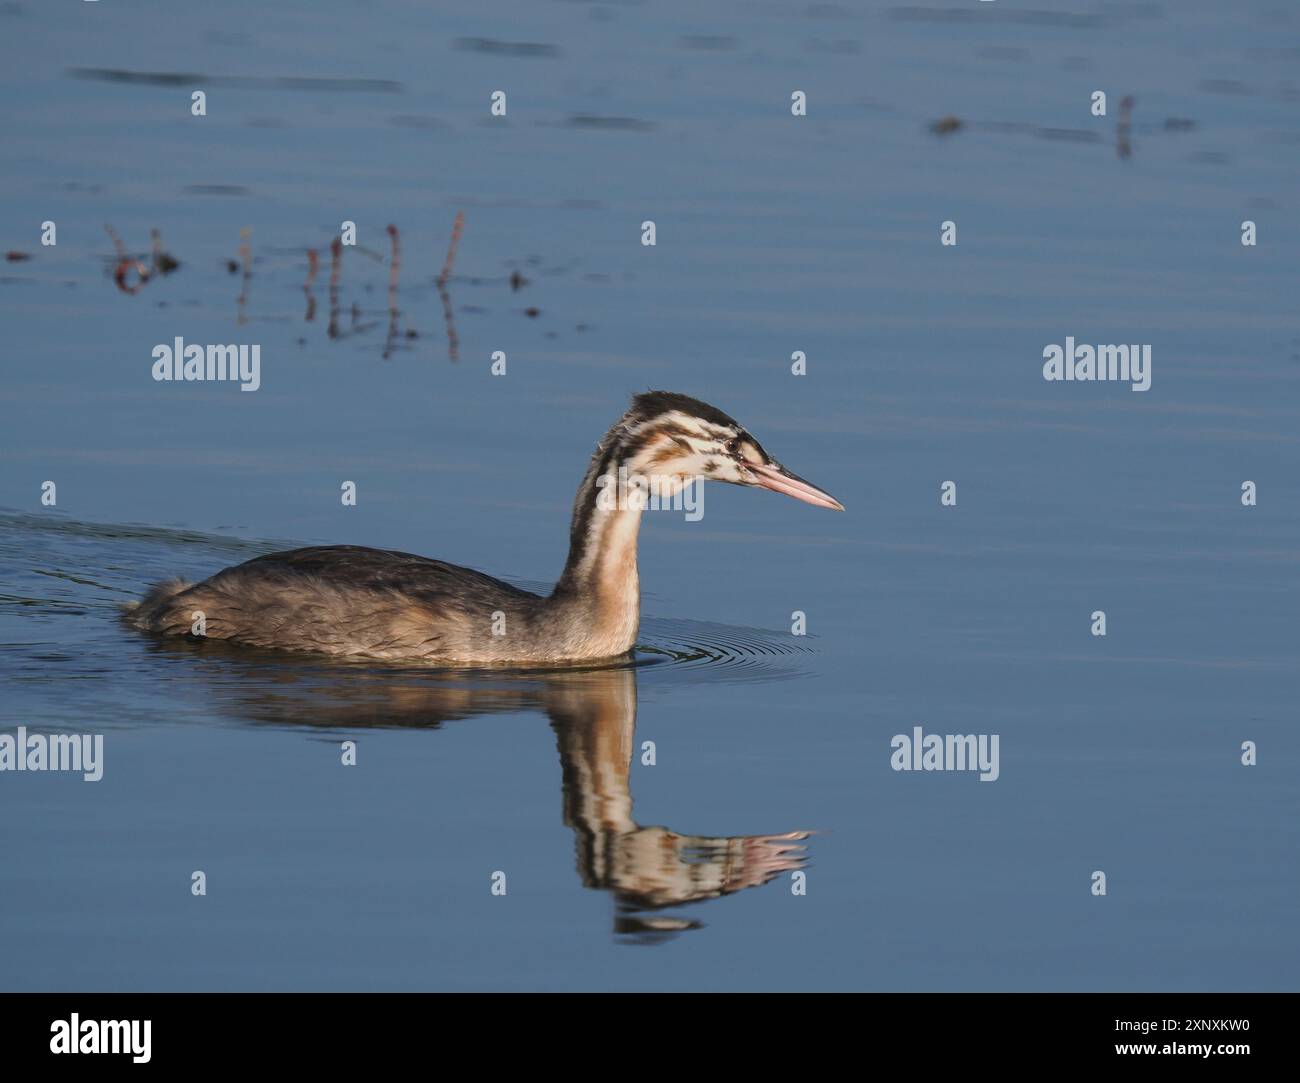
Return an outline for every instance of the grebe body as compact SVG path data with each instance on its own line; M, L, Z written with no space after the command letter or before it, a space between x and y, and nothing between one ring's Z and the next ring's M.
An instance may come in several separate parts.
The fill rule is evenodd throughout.
M417 555L352 546L313 547L266 555L223 570L197 585L175 580L155 586L126 616L137 628L161 634L214 638L248 646L317 653L354 659L446 665L548 665L619 658L634 648L639 622L638 533L642 509L635 501L609 499L612 478L648 478L659 496L677 494L696 477L770 489L818 506L842 510L838 501L781 467L734 419L701 401L668 391L635 395L631 407L599 442L575 499L567 565L550 596L533 594L474 570Z

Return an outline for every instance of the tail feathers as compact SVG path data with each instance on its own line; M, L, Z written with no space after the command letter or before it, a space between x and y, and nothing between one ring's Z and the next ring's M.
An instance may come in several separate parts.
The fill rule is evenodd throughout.
M178 578L159 583L152 587L140 601L126 604L123 608L124 617L139 628L161 630L163 619L169 611L171 602L176 596L190 588L193 584Z

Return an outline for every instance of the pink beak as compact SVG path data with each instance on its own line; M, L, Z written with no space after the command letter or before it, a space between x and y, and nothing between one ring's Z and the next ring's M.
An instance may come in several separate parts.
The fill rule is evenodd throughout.
M778 465L758 465L751 463L744 463L754 477L754 484L759 487L785 494L812 505L840 511L845 510L843 505L827 493Z

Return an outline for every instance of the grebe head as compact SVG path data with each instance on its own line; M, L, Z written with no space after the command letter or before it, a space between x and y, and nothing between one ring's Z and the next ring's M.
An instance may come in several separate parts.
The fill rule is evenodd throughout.
M636 395L621 424L624 430L622 464L629 472L658 479L661 492L666 487L682 488L698 477L738 485L768 489L817 506L843 511L843 505L824 491L796 475L777 462L741 424L723 412L699 400L678 393L653 391Z

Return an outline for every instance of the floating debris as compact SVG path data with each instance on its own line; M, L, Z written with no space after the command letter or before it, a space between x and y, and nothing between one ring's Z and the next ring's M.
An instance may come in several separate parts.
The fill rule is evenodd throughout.
M480 37L463 37L455 40L454 48L458 50L519 57L538 58L544 57L548 58L560 56L560 50L557 46L543 43L515 43Z
M248 322L247 311L249 288L252 275L251 269L252 265L251 246L249 239L251 235L251 227L240 227L240 238L241 242L238 251L242 273L240 294L237 299L237 324L241 326Z
M149 269L147 265L140 261L129 258L118 261L114 269L113 275L115 283L122 292L133 295L138 292L147 282L149 278ZM129 282L129 277L133 271L137 277L134 283Z
M172 87L181 86L188 87L198 85L234 87L252 89L282 89L324 91L357 91L399 93L404 90L403 84L391 80L336 78L215 76L204 74L179 72L147 72L101 68L73 68L68 71L74 78L115 83Z
M592 129L648 132L656 130L657 124L632 117L612 116L602 116L587 114L578 114L568 117L567 126Z
M458 211L455 219L447 253L443 267L437 279L437 284L440 289L444 286L451 274L459 241L463 230L464 215L462 211Z
M400 311L397 304L401 262L400 255L400 241L398 228L392 223L385 227L391 242L390 271L388 293L388 302L389 320L387 334L382 355L385 360L391 358L397 340Z
M317 252L315 248L307 250L308 266L307 277L302 287L307 301L307 307L304 318L304 322L311 322L315 319L316 307L316 301L312 287L317 276L319 263Z
M180 261L171 256L162 246L161 235L159 229L151 229L152 261L152 271L163 275L170 274L181 266Z
M448 341L448 357L452 362L458 361L459 340L455 329L453 308L446 284L450 278L463 229L464 221L463 211L458 210L454 222L447 253L443 267L436 281L436 286L442 305Z
M115 252L119 259L126 258L128 254L124 244L119 236L111 225L106 223L104 228L114 246Z
M116 261L113 271L113 279L120 291L132 295L136 294L149 280L152 273L151 267L139 259L130 255L120 237L110 224L105 224L104 228L114 246L116 257ZM134 275L134 282L130 279Z
M1130 140L1132 110L1135 105L1135 99L1131 96L1126 96L1121 100L1117 124L1117 154L1122 160L1130 157L1132 153L1132 148Z
M390 243L389 252L372 252L342 243L340 235L327 235L331 264L326 274L323 246L262 247L255 259L252 249L252 226L239 227L238 251L233 256L199 259L205 273L217 277L224 271L241 279L236 289L236 324L241 327L254 322L324 324L323 310L328 295L328 328L321 329L332 340L367 338L385 358L419 349L414 343L429 336L410 325L412 312L426 311L411 298L429 288L408 285L407 306L400 306L402 265L410 260L399 227L391 223L385 230ZM492 275L477 277L455 271L466 218L464 210L456 210L441 270L432 280L443 308L448 359L459 361L459 340L454 318L462 312L483 314L492 310L480 305L455 306L448 291L454 288L488 287L497 292L505 285L514 293L535 283L541 276L571 274L581 268L581 261L551 266L539 254L510 259ZM148 282L183 268L183 262L169 252L159 229L150 229L152 254L143 248L129 248L110 223L103 227L113 246L111 254L96 254L119 291L136 295ZM269 276L265 304L277 304L279 276L288 272L295 296L300 289L305 308L291 315L275 310L251 314L251 289L255 265L257 277ZM345 247L369 256L388 269L383 278L367 273L364 259L345 296L341 273ZM537 330L549 340L564 337L553 315ZM154 301L159 309L200 305L198 301L173 298ZM539 322L546 313L537 305L509 309ZM13 250L6 255L11 262L34 258L37 254ZM585 333L590 325L563 321L563 325ZM311 342L305 334L290 338L304 348ZM386 321L379 292L387 285Z
M332 239L330 248L331 254L331 268L329 284L329 302L330 310L327 331L328 337L333 340L339 338L338 318L339 310L339 286L341 275L342 243L341 238L336 236Z

